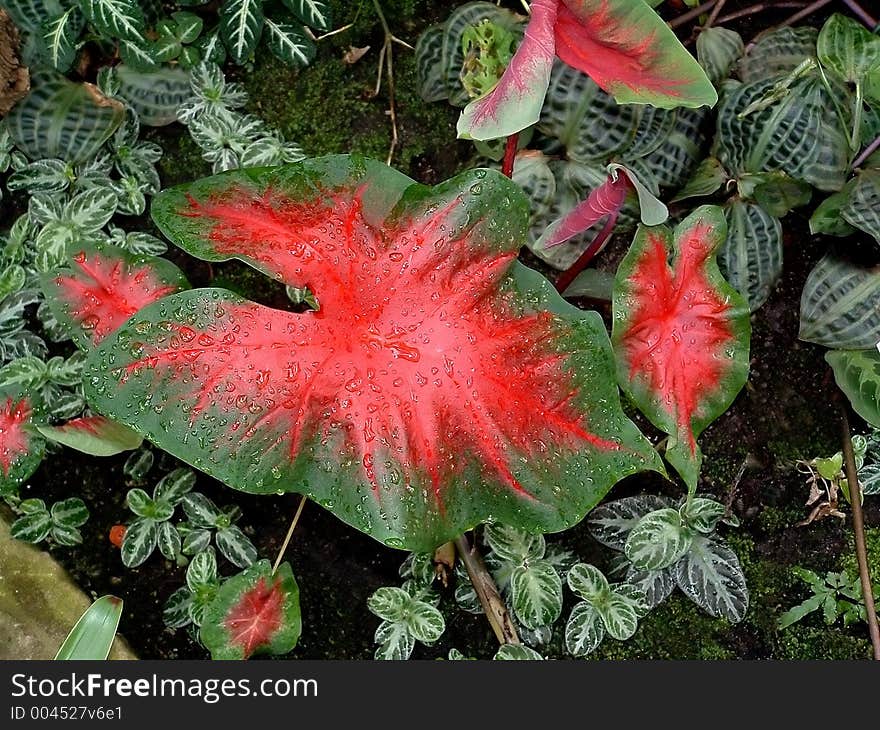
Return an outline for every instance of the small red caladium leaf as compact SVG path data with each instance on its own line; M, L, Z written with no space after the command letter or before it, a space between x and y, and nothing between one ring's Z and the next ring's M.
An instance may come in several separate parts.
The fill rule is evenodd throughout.
M619 103L641 103L663 108L713 106L717 101L716 90L698 63L685 49L665 22L642 0L561 0L555 28L557 56L566 63L587 74Z
M527 128L538 122L548 86L555 57L554 29L558 10L558 0L531 0L531 18L525 30L523 39L496 87L487 95L473 101L463 111L458 122L458 137L480 140L490 140L506 136Z
M71 420L60 426L36 426L39 433L47 439L90 455L105 457L136 449L142 445L143 437L126 426L100 415L92 415Z
M188 283L180 270L170 262L160 257L135 255L113 246L80 246L72 247L66 264L44 277L43 286L47 300L56 318L68 331L78 346L87 351L113 332L138 310L162 297L189 287Z
M585 73L620 103L642 103L664 108L711 106L717 102L717 91L698 63L681 44L666 23L642 0L532 0L530 18L522 41L496 87L488 94L471 102L462 113L458 123L458 137L487 140L511 135L537 123L548 87L554 56Z
M669 434L666 455L691 490L695 489L702 457L696 439L706 426L727 409L748 379L750 324L748 303L723 279L716 262L716 251L726 238L726 223L722 210L716 206L703 206L686 218L673 232L665 226L639 228L630 250L617 271L613 301L613 325L612 340L617 361L619 383L645 415L659 428Z
M242 572L225 581L205 611L200 631L200 638L215 660L241 660L260 653L277 655L289 653L295 646L301 633L301 619L298 587L289 564L282 563L274 574L268 560L261 560Z
M42 460L45 450L45 442L33 425L35 411L33 402L29 396L16 389L0 389L0 497L12 494L21 483L35 472Z
M153 216L165 233L186 250L211 261L237 257L295 287L309 286L321 304L320 310L297 314L260 306L222 289L193 290L172 295L140 311L90 355L83 380L93 408L132 427L164 449L235 488L254 493L305 493L347 522L390 545L424 551L434 548L490 517L534 531L555 531L576 523L625 475L647 468L662 468L653 449L621 411L609 341L600 317L569 306L543 277L515 262L528 223L528 200L515 184L495 171L473 170L431 189L379 163L334 155L278 168L233 171L164 192L154 199Z

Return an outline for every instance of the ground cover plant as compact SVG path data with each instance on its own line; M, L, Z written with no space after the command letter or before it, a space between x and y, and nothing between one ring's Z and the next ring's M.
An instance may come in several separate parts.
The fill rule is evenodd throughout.
M418 658L861 658L880 653L873 599L880 567L877 489L878 372L880 48L876 19L857 3L816 3L776 10L725 0L694 8L640 0L424 3L420 1L137 3L122 0L46 3L0 1L14 29L6 41L26 76L0 128L4 236L0 262L0 487L11 537L48 549L92 597L103 626L91 637L85 616L60 655L105 654L117 626L140 656L246 659L252 656Z

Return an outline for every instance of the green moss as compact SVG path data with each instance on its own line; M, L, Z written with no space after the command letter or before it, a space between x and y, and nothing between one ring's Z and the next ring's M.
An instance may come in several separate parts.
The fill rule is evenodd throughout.
M837 627L816 627L804 624L796 624L781 632L779 640L777 659L800 660L842 660L867 659L871 657L871 648L868 640L852 636Z
M766 533L778 533L794 525L805 518L804 506L796 504L788 504L783 506L774 506L770 505L763 507L757 518L758 528Z
M260 272L238 261L231 261L213 265L214 275L210 285L216 287L225 288L251 300L270 306L285 309L291 307L283 285Z
M191 181L211 174L211 165L204 160L200 149L185 128L167 127L163 128L150 129L146 135L146 139L159 143L163 150L163 155L157 165L163 187L168 187Z
M869 570L874 584L880 584L880 528L867 528L865 532ZM841 554L840 569L852 576L858 576L858 567L853 536L850 536L847 549Z

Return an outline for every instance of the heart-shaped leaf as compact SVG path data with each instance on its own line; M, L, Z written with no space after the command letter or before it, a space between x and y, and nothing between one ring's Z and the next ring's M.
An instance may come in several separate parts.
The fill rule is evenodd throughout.
M44 278L43 287L52 312L81 348L88 350L120 327L132 314L162 297L188 287L187 281L178 268L165 259L151 256L138 256L114 247L75 246L70 252L65 264Z
M431 190L378 163L340 155L278 168L236 171L162 193L154 203L153 216L166 233L189 252L209 260L239 258L295 287L308 286L320 303L320 310L296 315L259 306L221 289L177 293L141 310L92 354L85 379L86 394L96 409L130 425L173 454L238 489L260 494L290 488L307 494L348 522L390 545L428 551L489 517L532 531L559 530L577 522L625 474L659 466L655 453L619 408L607 338L600 316L569 307L543 278L515 262L527 221L526 199L514 184L496 172L475 169Z
M584 656L590 654L599 646L605 635L605 628L603 620L594 606L587 602L580 602L574 608L565 626L565 642L567 651L574 656Z
M510 585L512 606L517 619L527 628L532 629L551 625L558 619L562 609L562 582L555 568L548 561L538 560L525 565L516 566L513 571Z
M640 520L629 534L625 547L625 554L636 569L650 571L662 570L678 561L689 549L693 540L693 533L682 521L679 511L671 508L665 508L648 514Z
M301 623L298 588L289 564L283 562L274 573L268 560L261 560L253 566L225 581L205 611L201 626L200 637L214 659L246 659L256 653L285 654L293 649L301 633Z
M34 410L31 398L21 393L20 389L13 386L0 388L0 495L12 494L19 485L34 473L42 460L45 449L45 442L32 425Z
M726 223L720 207L704 206L692 213L672 233L667 227L640 227L630 250L618 268L613 305L614 317L612 338L618 363L618 378L622 388L631 396L638 407L656 426L670 435L666 455L691 490L695 489L702 456L695 440L706 426L726 410L747 380L749 365L748 353L750 332L749 312L745 300L720 276L714 253L726 238Z

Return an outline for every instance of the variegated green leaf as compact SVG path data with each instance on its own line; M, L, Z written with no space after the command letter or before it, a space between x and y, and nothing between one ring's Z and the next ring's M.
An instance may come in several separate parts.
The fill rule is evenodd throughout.
M777 77L789 73L805 59L815 55L818 32L816 28L809 26L800 26L796 27L785 27L770 31L758 37L745 57L741 59L738 68L739 78L746 83Z
M840 208L840 214L847 223L873 236L876 241L880 244L880 169L868 169L859 173L854 179L851 185L847 185L847 194L843 203Z
M516 564L520 564L530 560L537 560L544 557L546 547L544 535L540 534L532 534L513 527L496 523L486 524L484 539L495 554L502 559Z
M136 0L80 0L81 7L87 18L102 32L110 37L133 41L142 41L144 37L145 21L143 13L139 4Z
M726 507L721 503L712 499L697 497L691 497L679 510L685 524L689 527L703 534L709 534L713 532L719 522L726 512Z
M3 9L7 11L18 29L27 33L36 33L50 20L59 16L65 11L65 3L60 0L3 0L0 5Z
M587 522L591 535L601 543L616 550L624 550L628 534L632 530L642 517L651 512L671 506L668 500L657 495L645 494L620 499L600 505L590 513Z
M605 635L605 627L601 617L592 604L582 601L575 606L566 624L565 633L565 642L567 651L574 656L585 656L591 653L599 646Z
M146 561L157 547L158 529L157 522L148 518L140 518L127 527L121 549L121 556L123 564L127 567L137 567Z
M204 22L199 16L194 13L185 11L180 11L170 14L175 24L175 35L180 42L186 44L193 43L200 35L203 28Z
M289 23L276 23L267 18L265 22L268 43L271 50L279 59L292 66L297 67L307 66L315 57L316 45L305 33L302 27Z
M192 593L187 586L182 586L172 593L166 602L163 608L163 621L166 627L173 629L181 628L187 625L191 622L190 613L190 607L192 603Z
M194 556L191 560L186 573L186 578L187 586L195 593L200 587L214 584L218 578L218 572L215 551L211 548L207 548Z
M84 25L82 16L75 5L43 27L42 38L46 48L49 64L58 71L64 72L69 69L75 59L79 37Z
M185 467L181 467L174 470L165 475L156 485L154 491L154 498L157 500L162 500L174 505L178 504L192 490L195 485L197 477L194 471Z
M31 92L12 109L6 118L6 125L15 144L32 159L55 158L76 162L92 157L123 121L125 113L122 102L106 98L92 84L71 82L54 71L39 70L31 72Z
M656 571L649 571L639 570L630 564L626 574L626 584L633 586L643 597L646 608L651 609L659 605L671 594L675 587L675 583L673 574L674 566Z
M505 660L530 661L543 660L544 658L541 654L527 646L520 644L504 644L498 650L492 660Z
M222 514L215 504L209 498L202 494L197 492L190 492L185 495L181 502L183 508L191 524L197 527L203 527L207 528L214 527Z
M408 609L405 621L409 632L413 638L422 643L429 645L435 643L442 635L445 629L445 620L439 610L428 603L418 600L411 600Z
M880 72L880 37L866 29L860 22L836 12L824 24L819 34L817 42L817 53L819 60L824 67L833 71L846 81L852 83L862 83L869 75Z
M241 64L247 61L256 48L262 34L264 22L264 17L262 5L263 0L224 0L220 10L220 32L232 58L236 63Z
M876 428L880 428L880 352L875 348L863 350L833 350L826 353L826 359L833 369L836 383L848 398L855 412L867 422Z
M403 589L395 587L381 587L369 596L367 603L368 610L380 618L392 622L405 621L408 608L412 599Z
M630 638L635 634L638 624L638 614L634 603L624 596L614 593L605 601L599 602L594 605L604 624L608 635L617 640L624 641Z
M256 548L248 537L234 524L226 528L217 531L215 539L218 549L228 560L240 568L247 568L257 560L258 554Z
M157 532L157 542L160 553L169 560L174 561L180 556L182 544L179 532L171 522L166 521L159 524Z
M141 122L149 126L164 126L176 120L176 109L191 96L190 81L190 73L179 68L169 67L147 73L142 72L123 64L116 68L118 81L120 86L118 96L126 101L137 113Z
M675 579L680 590L705 611L714 617L727 619L731 623L738 623L744 618L749 604L749 597L744 574L737 556L726 542L716 537L696 535L689 550L675 567Z
M374 639L378 645L374 654L375 660L383 660L400 661L408 659L415 647L415 639L410 632L408 624L403 621L386 621L382 622L376 631Z
M516 567L511 576L511 602L516 619L529 629L552 625L560 616L562 608L562 582L555 568L549 562L537 560Z
M625 546L625 555L637 569L652 571L660 570L671 565L680 559L689 549L694 538L692 531L683 522L677 509L665 508L653 512L640 519L629 534Z
M783 261L782 228L780 221L755 204L736 199L724 211L728 226L727 236L719 252L718 259L719 268L729 283L747 299L751 311L755 311L766 302L782 270Z
M302 23L318 30L323 31L329 31L332 27L332 19L330 3L325 0L283 0L284 3Z
M713 157L708 157L699 164L684 186L676 193L670 202L678 202L689 198L707 196L717 192L729 179L727 172L718 160Z
M425 102L434 102L446 99L448 95L443 72L443 49L444 29L443 25L433 25L428 28L420 35L415 47L415 57L417 76L419 84L419 94Z
M595 603L606 599L610 593L609 582L599 569L592 565L584 563L576 563L567 574L567 582L572 591L581 598L591 603Z
M26 514L16 519L12 524L10 528L10 533L13 538L26 542L35 544L44 540L49 534L52 528L53 524L51 517L48 511L44 510Z
M712 26L708 28L703 28L696 38L697 59L709 78L716 86L730 75L731 70L743 54L745 46L740 35L735 31L720 27Z
M870 349L880 342L880 270L859 265L838 253L829 253L818 262L807 278L801 300L799 338L835 349Z

